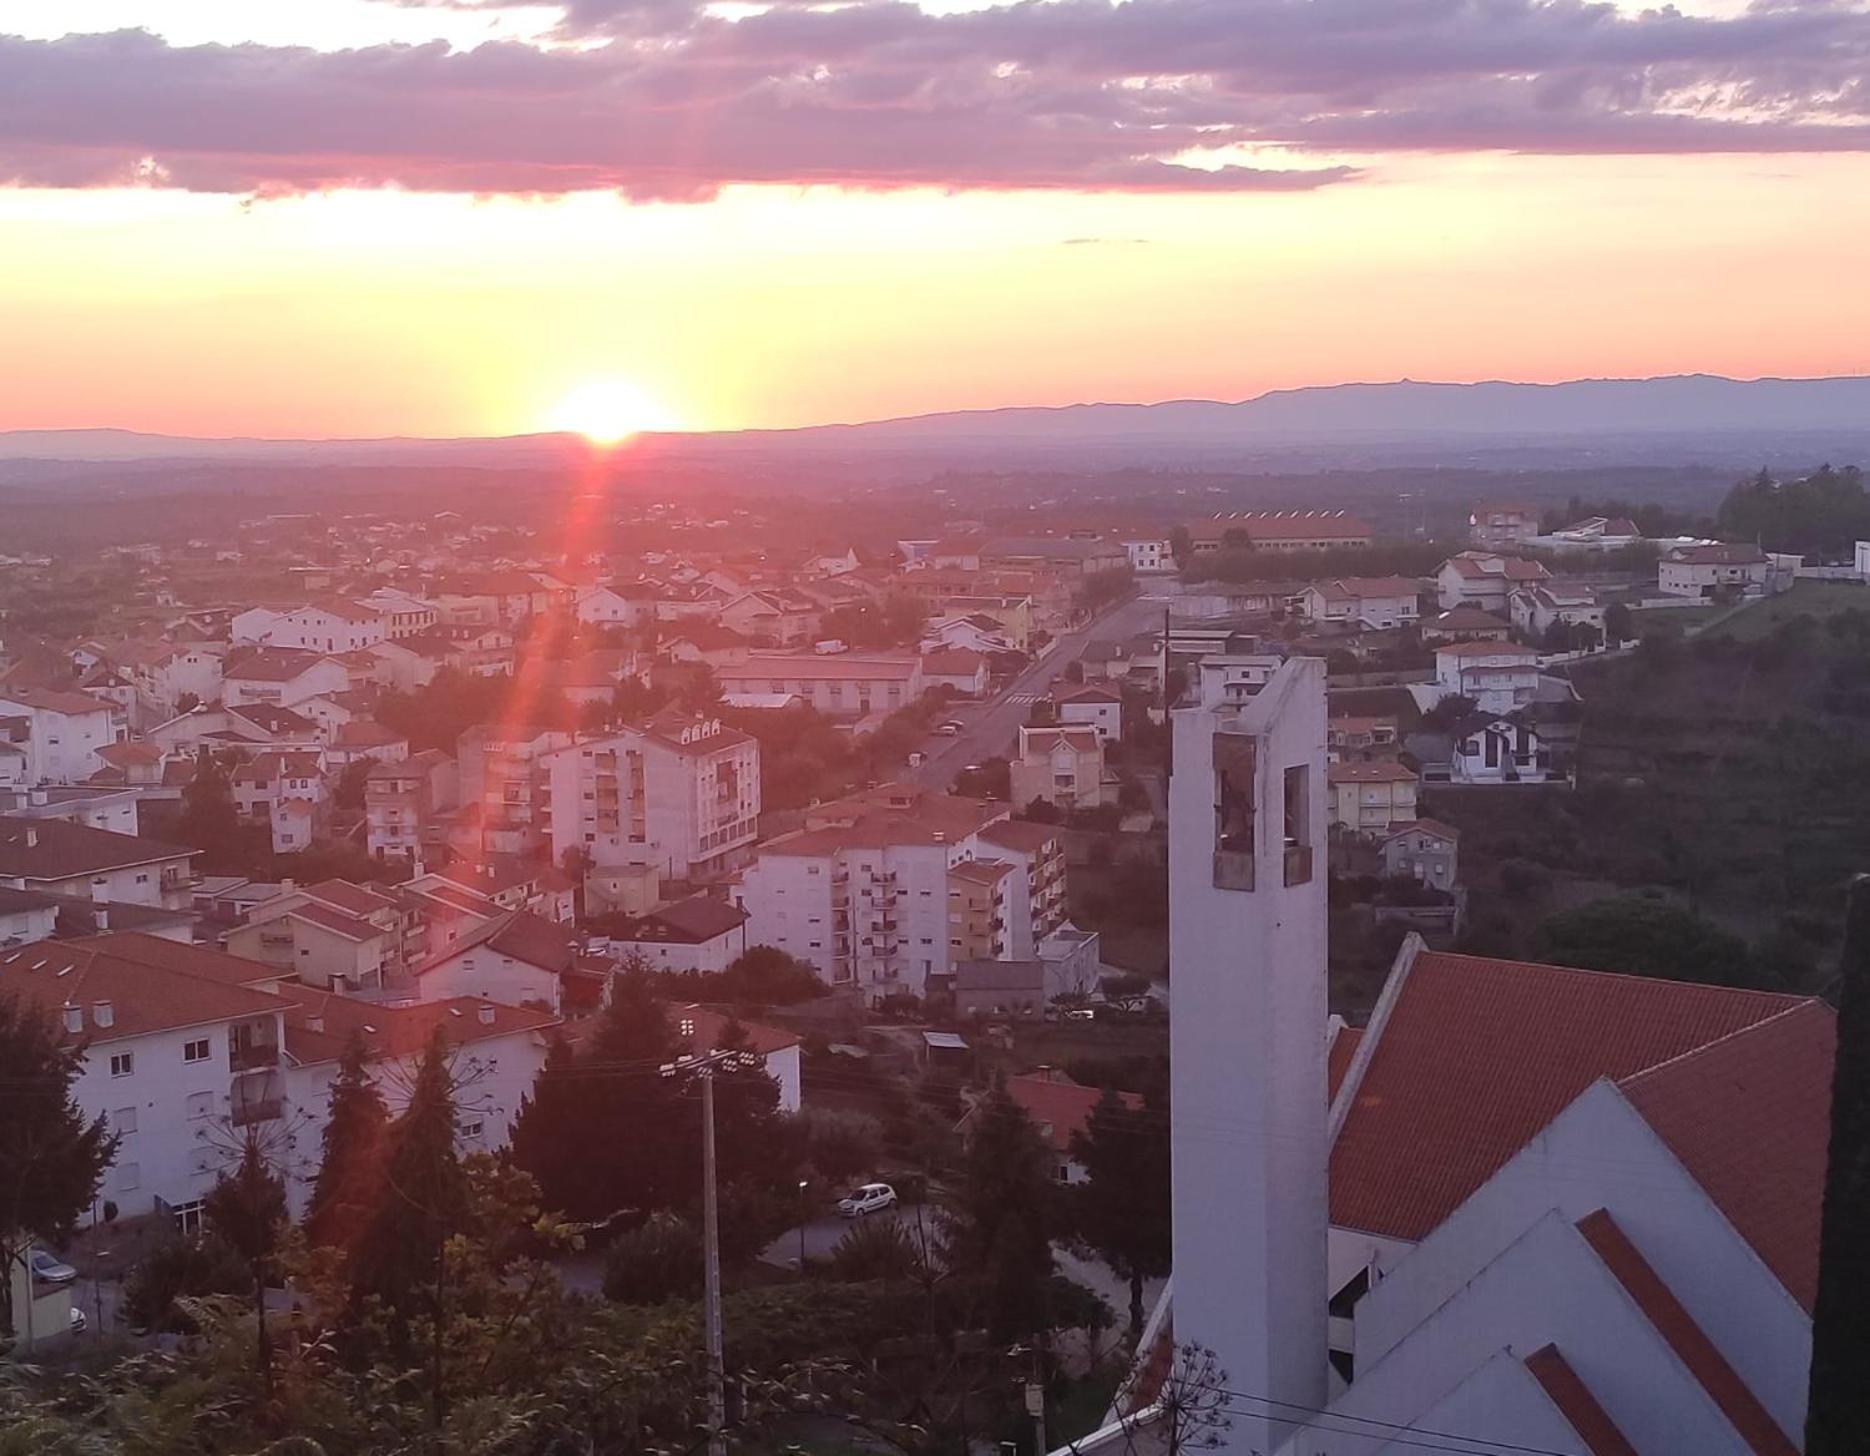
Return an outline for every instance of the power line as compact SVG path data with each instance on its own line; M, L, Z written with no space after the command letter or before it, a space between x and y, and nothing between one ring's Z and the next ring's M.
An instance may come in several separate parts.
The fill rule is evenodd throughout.
M1468 1443L1461 1446L1447 1446L1401 1440L1394 1435L1386 1438L1398 1444L1417 1445L1429 1450L1460 1451L1476 1456L1567 1456L1552 1449L1486 1438L1473 1437L1412 1424L1404 1424L1250 1394L1216 1386L1216 1393L1232 1401L1249 1401L1299 1412L1306 1416L1376 1427L1379 1431L1360 1431L1340 1426L1323 1427L1341 1434L1358 1434L1378 1438L1380 1432L1391 1432ZM1303 1426L1319 1424L1315 1421L1261 1412L1247 1412L1284 1424Z

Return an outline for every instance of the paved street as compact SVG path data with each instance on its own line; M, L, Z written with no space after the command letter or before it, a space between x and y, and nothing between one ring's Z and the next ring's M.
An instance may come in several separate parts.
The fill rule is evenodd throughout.
M848 1220L834 1214L811 1221L804 1228L805 1253L808 1259L821 1260L827 1257L843 1237L859 1220ZM800 1251L800 1230L794 1226L772 1242L760 1255L763 1262L786 1269L797 1269ZM921 1211L920 1205L905 1205L868 1216L863 1221L902 1222L914 1234Z
M1092 641L1119 640L1160 625L1166 600L1150 595L1147 583L1141 594L1122 603L1085 626L1059 636L1041 660L1032 665L999 695L980 704L959 703L947 715L967 725L958 737L930 736L921 747L926 760L914 774L920 783L932 788L947 790L963 768L1009 752L1034 703L1045 696L1068 662L1077 659Z

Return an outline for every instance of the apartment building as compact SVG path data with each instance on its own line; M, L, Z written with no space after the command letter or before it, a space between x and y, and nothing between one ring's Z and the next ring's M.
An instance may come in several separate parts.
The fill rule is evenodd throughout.
M596 869L653 863L665 877L684 879L723 868L756 839L761 805L759 744L751 736L723 726L718 720L665 712L648 725L570 744L547 755L543 761L549 787L552 858L560 863L568 850L583 849Z
M1003 861L971 860L952 866L948 872L949 963L1004 960L1010 957L1011 939L1007 909L1007 881L1018 873L1013 865Z
M949 872L968 861L1001 859L982 832L1007 816L1006 806L939 794L906 785L887 785L813 810L805 828L761 845L732 892L748 915L747 942L774 945L813 967L827 983L874 1000L895 992L924 993L929 975L949 971L954 964ZM1015 948L1015 901L1030 902L1023 865L1009 859L1022 882L1001 889L1006 947Z
M105 765L98 752L128 735L128 714L120 704L81 692L16 686L0 688L0 720L17 719L17 731L7 737L21 749L23 781L27 785L68 785L82 782Z
M256 606L233 617L232 638L235 643L300 649L329 654L367 650L389 636L383 608L340 598L328 598L319 601L280 608Z
M458 776L462 804L477 817L481 853L519 856L535 853L548 843L550 832L550 788L546 757L573 742L570 732L536 725L479 725L464 731L458 742Z
M1375 537L1369 524L1343 511L1288 511L1253 511L1228 514L1192 524L1188 529L1193 555L1210 555L1225 549L1248 549L1283 552L1315 551L1352 547L1369 547Z
M398 763L377 763L368 773L365 784L366 844L371 854L380 858L394 857L415 860L421 856L425 843L424 832L435 815L452 809L458 801L458 782L455 761L440 750L429 748Z
M299 648L249 647L231 652L223 665L222 702L229 709L251 704L291 708L312 698L350 688L350 672L333 658Z
M0 816L0 886L91 900L183 910L191 907L194 879L191 863L198 850L98 829L64 820Z
M1492 550L1520 545L1539 534L1540 516L1536 507L1522 502L1499 502L1478 504L1469 515L1470 542L1477 547Z
M1019 730L1018 755L1010 764L1012 800L1021 807L1039 800L1066 809L1097 807L1105 801L1103 740L1094 727L1036 727L1024 725Z
M1383 836L1400 824L1415 821L1417 814L1418 773L1396 760L1380 760L1369 762L1341 762L1328 765L1328 783L1331 801L1331 824L1350 832Z
M1539 678L1538 657L1533 649L1509 643L1476 640L1443 645L1435 651L1436 684L1444 695L1459 695L1473 699L1478 707L1490 712L1507 713L1531 703L1537 695Z

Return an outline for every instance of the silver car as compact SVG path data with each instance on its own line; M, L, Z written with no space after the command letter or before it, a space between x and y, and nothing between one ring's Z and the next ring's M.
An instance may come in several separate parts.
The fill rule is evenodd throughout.
M868 1183L857 1188L838 1202L837 1209L840 1215L847 1218L856 1218L892 1207L899 1201L894 1188L884 1183Z
M30 1268L34 1277L43 1282L57 1284L68 1283L76 1278L77 1271L71 1266L62 1262L45 1250L33 1249L29 1257Z

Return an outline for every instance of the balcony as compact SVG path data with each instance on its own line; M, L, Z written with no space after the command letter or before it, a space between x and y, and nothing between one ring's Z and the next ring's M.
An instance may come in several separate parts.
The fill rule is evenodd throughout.
M279 1046L275 1043L256 1043L248 1045L230 1047L230 1069L236 1072L255 1071L275 1067L279 1064Z
M269 1097L257 1099L236 1100L230 1109L229 1120L234 1127L247 1126L279 1119L283 1113L283 1097Z

